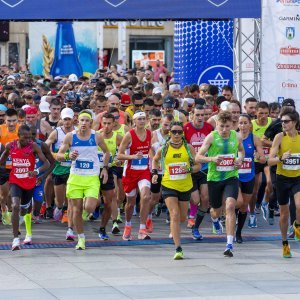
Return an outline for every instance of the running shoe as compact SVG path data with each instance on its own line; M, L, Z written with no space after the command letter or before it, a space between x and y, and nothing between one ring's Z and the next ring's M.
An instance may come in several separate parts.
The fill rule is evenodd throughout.
M256 215L250 215L248 223L248 228L257 228L257 220Z
M61 208L60 210L57 206L54 210L53 217L55 221L61 221L62 219L63 213Z
M159 217L162 211L162 205L163 204L159 203L157 204L156 204L154 209L154 213L156 217Z
M100 231L99 233L99 237L101 241L105 241L109 239L109 237L106 232L105 229L104 231Z
M193 228L195 224L195 219L193 218L188 218L187 228Z
M113 222L112 230L112 234L116 235L120 234L120 230L117 222Z
M274 225L274 209L269 209L268 217L268 221L269 225Z
M20 246L20 238L14 238L12 244L12 251L20 250L21 249Z
M63 223L68 223L68 215L67 210L64 210L63 215L61 221L61 223L65 224Z
M170 215L168 213L166 220L166 224L170 224Z
M49 208L46 208L45 218L48 219L53 219L53 208L51 207L47 207Z
M6 211L2 211L2 224L5 225L11 225L11 212Z
M39 212L41 216L45 217L46 211L46 204L47 203L43 202L41 208L40 207L40 212Z
M168 237L171 239L173 238L173 236L171 232Z
M74 241L75 239L75 235L72 229L70 228L69 227L66 233L66 240L69 241Z
M280 209L279 208L275 208L274 212L274 216L279 217L280 215Z
M268 208L269 204L267 203L262 203L261 208L263 218L267 223L268 221L268 214L269 210Z
M294 231L295 235L294 233L294 238L296 241L300 241L300 225L296 226L296 221L294 221L293 226Z
M221 221L222 226L225 226L226 222L226 218L223 214L220 218L220 223Z
M192 235L194 240L202 240L203 238L203 237L199 231L200 230L196 228L192 228Z
M79 237L78 242L75 248L77 250L85 250L85 238L80 238Z
M85 210L83 210L82 214L82 218L84 221L88 221L89 219L89 213Z
M148 233L152 233L153 231L153 220L149 218L147 218L146 224L146 228Z
M289 225L288 234L288 238L290 239L294 239L295 235L294 229L292 224L290 227Z
M118 224L122 224L123 222L120 212L117 217L117 222Z
M282 249L283 251L283 257L286 258L291 258L292 256L290 249L290 248L289 244L285 244Z
M213 226L217 235L221 235L223 232L223 227L220 221L219 220L215 222L211 222L213 223Z
M32 245L32 236L28 235L26 235L24 240L23 243L25 245Z
M241 235L241 233L237 232L236 231L236 235L235 239L236 243L240 244L243 243L243 239Z
M36 216L32 215L32 218L33 224L41 224L42 222L41 218L39 217L41 216Z
M95 212L94 210L93 214L90 215L89 220L93 221L99 219L100 215L100 207L96 207Z
M260 214L261 210L261 206L260 208L261 205L256 205L254 210L256 214Z
M122 236L123 240L127 240L128 241L132 240L131 234L132 226L128 226L128 225L124 227L123 238Z
M232 244L228 244L227 243L226 248L224 252L224 257L233 257L233 246Z
M181 250L176 250L175 254L173 258L175 259L173 260L182 260L184 258L183 251Z
M140 229L138 235L138 239L141 240L148 240L152 238L148 235L148 233L146 229Z

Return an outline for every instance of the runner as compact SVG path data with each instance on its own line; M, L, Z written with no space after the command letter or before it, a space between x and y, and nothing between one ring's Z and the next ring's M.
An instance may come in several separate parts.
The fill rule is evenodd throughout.
M233 257L233 241L236 221L235 210L238 194L238 172L237 168L241 167L244 157L244 151L241 138L238 135L232 128L232 114L225 111L218 114L216 130L209 134L206 138L196 157L196 163L209 163L207 179L208 183L208 190L211 209L210 211L213 224L217 233L222 235L223 229L219 219L222 209L223 198L225 199L226 217L226 224L227 244L224 253L225 257ZM205 155L208 151L208 156Z
M70 158L72 161L69 178L67 184L66 197L70 200L73 216L73 222L78 235L78 242L75 248L78 250L85 250L85 239L82 214L83 209L89 213L94 212L98 200L100 185L99 175L100 171L100 166L97 151L97 146L100 146L104 154L103 159L104 165L100 176L106 184L108 175L107 171L110 154L102 137L91 128L92 122L92 115L88 110L83 110L79 115L79 122L78 129L74 130L70 133L67 133L56 157L57 161L64 161ZM66 154L68 150L70 150L70 155ZM83 203L83 198L85 198L85 203Z
M277 174L276 188L277 190L277 197L280 207L280 228L282 237L283 253L283 258L288 258L292 257L289 245L287 240L287 236L289 213L289 197L293 194L296 208L296 219L293 225L295 233L295 240L300 242L300 135L298 131L299 123L299 114L295 111L291 112L281 113L280 117L282 122L283 132L276 135L273 142L268 163L270 165L277 165L276 175Z
M0 158L0 165L3 167L10 154L12 162L12 169L9 176L10 190L12 201L12 217L13 235L14 237L12 245L12 251L16 250L20 250L20 238L18 237L19 231L19 217L31 213L32 207L32 198L38 175L47 169L50 165L38 145L32 141L30 128L26 125L21 125L18 130L18 139L6 144L5 149ZM24 243L26 243L30 240L32 235L31 228L26 228L27 230ZM36 154L43 164L39 169L35 169L35 156Z
M139 189L140 195L140 227L138 235L138 239L151 239L146 229L146 222L149 212L151 177L149 166L149 153L151 146L151 131L146 129L145 130L146 120L145 112L139 111L133 115L133 121L135 125L135 128L130 130L124 137L122 142L119 148L118 157L119 160L126 160L124 167L123 177L122 179L125 193L126 193L127 200L125 208L125 215L126 221L123 235L123 239L128 241L132 239L131 233L132 229L131 219L133 214L134 207L136 203L137 189Z
M186 143L184 137L183 124L180 122L173 121L170 126L170 140L166 142L164 146L157 151L152 163L152 183L157 185L158 179L158 169L161 164L163 172L162 185L162 195L169 210L171 219L170 228L174 243L176 248L174 258L176 260L183 259L183 251L181 245L180 223L185 222L186 218L187 218L188 206L191 195L191 190L193 186L191 174L193 172L198 172L200 168L200 164L194 164L195 151L193 147Z
M245 157L242 165L239 170L239 184L240 186L236 212L237 212L237 218L236 241L238 243L242 243L243 241L241 233L246 219L247 215L248 206L252 196L254 186L255 176L254 156L259 163L265 163L265 158L260 139L251 132L252 125L251 124L251 117L247 114L242 114L239 119L239 133L243 141L243 145L245 152Z
M193 186L191 196L190 206L190 210L188 222L188 227L192 228L192 232L193 238L197 240L201 240L202 236L199 230L199 226L200 226L207 211L209 207L208 191L207 182L207 173L208 165L206 164L202 164L201 171L192 174ZM196 153L199 151L206 137L213 131L213 127L209 123L204 122L205 112L204 107L200 105L196 105L192 110L192 114L191 115L192 121L184 125L184 130L186 141L194 147ZM196 214L197 214L196 220L194 219Z

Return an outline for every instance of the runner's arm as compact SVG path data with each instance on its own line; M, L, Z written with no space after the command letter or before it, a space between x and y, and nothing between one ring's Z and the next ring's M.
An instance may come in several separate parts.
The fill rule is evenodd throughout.
M277 165L280 161L280 157L277 156L282 139L283 133L280 133L276 135L272 144L272 146L270 152L269 158L267 162L269 166Z
M43 161L43 165L38 169L38 173L40 173L46 170L50 167L50 163L49 162L46 158L41 149L36 143L33 143L33 148L34 152L39 158L42 163ZM36 175L38 175L37 173Z
M55 166L55 161L49 147L46 143L42 143L41 148L43 153L48 161L50 165L50 166L47 171L42 175L43 179L46 179L48 176L53 170Z
M97 131L99 130L100 125L101 121L100 114L98 114L93 122L92 126L92 130L93 129Z
M236 137L238 138L238 155L236 159L235 160L235 165L239 167L240 166L242 165L245 155L245 153L242 140L241 136Z
M5 147L3 147L4 150L3 151L1 155L0 162L0 166L3 167L5 166L8 156L9 158L10 148L10 143L7 143ZM2 146L0 147L2 148ZM2 149L0 150L2 151Z
M161 156L162 148L159 148L157 152L153 158L152 163L152 170L158 170L159 168L159 163L161 159Z
M213 141L213 135L210 133L205 139L200 149L195 158L195 162L198 163L207 163L212 161L212 159L211 157L207 157L206 154L211 145Z
M194 160L194 164L192 168L191 173L195 173L199 172L201 168L201 164L199 163L195 163L195 159ZM191 153L193 158L195 158L196 155L195 149L192 145L188 144L189 149L190 147L190 151Z
M125 150L127 149L131 142L131 137L130 133L126 133L120 145L117 158L119 159L117 160L131 160L135 158L135 155L127 155L125 154Z
M105 167L107 167L109 163L110 157L110 153L108 148L107 147L106 143L104 142L104 138L99 134L96 133L96 138L97 144L101 149L104 155L103 156L103 163Z
M59 161L64 161L66 160L65 153L70 149L72 142L72 133L68 133L65 137L62 143L56 156L56 160Z
M118 134L116 138L117 144L118 148L119 147L123 139L123 137L122 136Z
M262 146L262 142L257 136L253 135L254 143L256 150L256 151L258 155L256 155L256 159L261 163L264 164L266 161L265 155L264 154Z
M51 132L49 136L45 142L49 147L51 147L53 143L54 144L56 142L57 138L57 130L55 130Z
M268 139L264 134L263 136L260 141L261 141L262 145L263 146L267 147L271 147L272 145L272 141Z

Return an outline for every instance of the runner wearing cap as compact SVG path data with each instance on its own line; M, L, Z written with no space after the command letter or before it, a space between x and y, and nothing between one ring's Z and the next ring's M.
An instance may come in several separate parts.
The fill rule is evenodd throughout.
M66 197L66 187L67 181L69 177L71 165L71 159L67 159L60 162L56 161L54 169L52 173L52 180L54 185L55 201L56 208L54 212L54 219L58 221L63 219L67 219L68 225L68 229L66 235L66 240L74 240L75 236L74 235L73 229L72 210L70 206ZM75 129L73 125L74 112L69 108L64 108L61 113L62 126L57 127L50 135L46 142L47 146L51 147L54 158L59 150L59 149L62 144L66 134L71 132ZM68 153L66 151L66 156Z
M82 110L79 115L79 122L78 129L74 130L70 133L67 133L57 154L56 159L60 162L70 158L72 161L69 178L67 184L66 197L70 199L73 215L73 220L78 236L78 242L76 246L77 250L85 250L85 239L82 214L83 209L89 213L93 213L96 208L99 194L100 184L99 176L100 170L100 165L97 153L97 148L99 145L104 154L103 159L103 169L100 176L103 178L103 183L106 183L108 174L107 172L110 154L104 141L103 137L91 129L92 123L92 114L87 110ZM66 154L68 150L70 150L70 155ZM85 198L85 202L83 204L83 198Z
M289 207L290 195L294 196L296 215L296 219L293 225L295 233L294 237L296 241L300 242L300 163L300 135L298 131L299 123L299 114L295 111L281 113L280 117L282 122L283 132L276 135L272 145L268 162L269 165L277 165L276 175L277 174L276 188L277 190L277 197L280 207L280 228L282 237L283 253L283 257L288 258L292 257L289 245L287 240L287 236L289 213Z
M149 153L151 146L151 131L146 129L145 130L146 121L146 117L145 113L141 111L136 111L133 117L133 121L135 125L135 128L130 130L124 137L122 142L119 148L118 157L119 160L126 160L122 179L125 193L126 193L127 200L125 208L125 215L126 221L123 236L123 240L132 240L131 232L132 230L131 220L133 213L134 207L136 203L137 189L139 189L140 195L140 228L138 236L138 239L151 239L146 229L146 222L149 211L150 195L150 185L151 176L149 166Z
M11 199L9 196L9 186L8 182L9 176L12 166L11 156L8 156L5 166L6 167L1 170L0 175L1 209L2 213L2 225L9 225L11 222ZM5 124L0 125L0 137L1 153L4 151L6 144L15 140L18 138L18 129L20 125L18 123L18 114L16 110L12 109L8 109L6 112Z
M5 105L1 104L0 105L0 125L4 124L5 120L5 119L7 108Z
M10 190L12 201L12 217L13 233L14 237L12 245L12 250L20 250L20 240L18 236L19 230L19 215L23 216L26 214L31 213L32 205L32 198L37 176L42 172L49 168L49 164L41 150L32 140L30 129L27 125L21 125L18 130L18 139L6 144L5 149L0 158L0 165L4 165L10 155L11 156L12 164L12 169L9 176ZM43 164L39 169L35 169L35 156L36 154Z
M183 122L183 124L187 123L187 120L183 113L179 112L179 111L174 109L175 105L175 102L173 97L167 96L163 101L163 115L170 114L171 114L174 116L174 120L177 121Z

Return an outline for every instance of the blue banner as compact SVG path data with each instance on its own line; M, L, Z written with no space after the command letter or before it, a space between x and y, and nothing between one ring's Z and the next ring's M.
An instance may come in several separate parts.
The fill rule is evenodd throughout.
M175 80L180 83L182 87L195 83L199 84L206 83L218 86L220 93L223 85L229 85L233 87L233 62L234 58L233 47L233 20L227 20L225 21L196 21L176 22L175 26L174 43L174 66Z
M0 19L3 20L66 20L102 20L113 19L118 20L137 19L158 20L168 19L187 20L205 18L259 18L261 15L261 0L162 0L154 0L150 1L142 0L41 0L0 0Z

